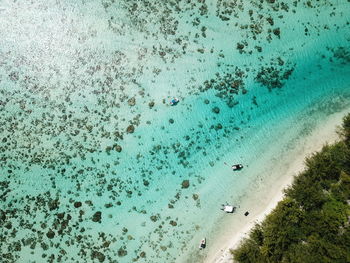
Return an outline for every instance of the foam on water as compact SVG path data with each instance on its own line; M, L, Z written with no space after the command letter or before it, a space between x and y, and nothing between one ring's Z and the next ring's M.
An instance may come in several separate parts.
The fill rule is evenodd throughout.
M270 170L277 161L286 159L293 148L330 114L349 108L350 98L349 14L350 2L304 1L288 4L277 1L178 1L103 1L70 2L66 1L16 1L2 1L0 11L0 113L1 209L0 220L1 256L7 262L186 262L201 261L206 251L197 252L198 242L205 235L210 243L222 227L223 215L218 208L226 201L239 204L251 193L277 178ZM245 169L233 175L225 163L237 162L245 164ZM168 103L173 96L180 98L180 103L172 108Z

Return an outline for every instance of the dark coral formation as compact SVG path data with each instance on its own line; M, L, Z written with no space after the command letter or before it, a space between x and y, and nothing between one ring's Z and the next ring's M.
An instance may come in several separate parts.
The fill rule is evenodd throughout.
M202 92L213 89L216 93L214 94L219 98L225 101L228 106L231 107L235 106L239 102L234 98L239 94L245 94L248 92L245 88L244 80L247 76L246 73L237 67L230 73L226 73L223 75L217 73L215 79L208 80L204 82L202 86L199 87L199 90Z
M344 64L346 64L350 63L350 48L348 47L339 47L335 49L331 49L334 58L340 61Z
M275 61L270 63L271 66L263 66L258 72L255 78L257 82L268 88L270 91L275 88L282 88L286 81L286 79L287 81L294 70L294 66L296 66L289 63L285 64L285 63L281 58L277 58Z

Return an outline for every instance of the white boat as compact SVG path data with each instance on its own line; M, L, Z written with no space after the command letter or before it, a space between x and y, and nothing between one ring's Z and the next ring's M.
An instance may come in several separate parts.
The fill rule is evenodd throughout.
M222 205L221 211L222 210L227 213L233 213L235 211L236 207L232 206L227 204L228 205Z
M170 101L170 105L173 106L178 105L176 104L180 101L179 100L178 98L174 98Z

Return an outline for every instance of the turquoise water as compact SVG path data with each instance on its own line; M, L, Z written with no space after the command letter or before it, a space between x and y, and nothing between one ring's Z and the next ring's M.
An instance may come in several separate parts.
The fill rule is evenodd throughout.
M258 189L269 174L257 172L256 168L284 155L332 113L350 108L350 32L349 21L350 5L348 1L303 1L288 4L277 1L104 1L62 1L0 1L0 132L1 210L0 225L1 251L4 262L201 262L202 255L198 255L198 242L205 235L209 244L219 229L223 213L218 209L223 202L240 203L252 189ZM224 163L240 162L247 166L238 174L233 174ZM176 96L181 100L177 106L169 107L169 100Z

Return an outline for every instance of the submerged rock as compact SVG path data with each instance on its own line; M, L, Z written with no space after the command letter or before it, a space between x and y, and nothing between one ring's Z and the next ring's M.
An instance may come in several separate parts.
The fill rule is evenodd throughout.
M74 202L74 207L77 208L81 207L82 205L82 203L78 201L76 202Z
M51 229L47 232L46 236L50 239L54 238L55 234L56 233L51 230Z
M213 112L217 114L221 113L220 112L220 108L219 107L215 107L212 109L212 113Z
M184 189L188 188L190 184L189 181L190 180L183 180L182 184L181 184L183 189Z
M65 214L66 213L58 213L57 216L59 219L63 219Z
M159 218L155 215L153 215L150 217L151 221L156 222L158 219Z
M147 180L143 180L143 185L145 186L149 186L149 181Z
M118 256L121 257L123 257L127 255L127 251L123 248L121 248L123 247L119 248L118 252Z
M172 220L168 223L170 223L170 225L175 226L177 226L177 222Z
M102 213L99 211L98 211L93 215L92 220L93 222L97 222L101 223L101 217Z
M117 152L121 152L122 151L122 147L119 145L115 145L114 148Z
M104 262L105 258L105 255L102 253L98 251L93 251L91 256L93 260L94 259L97 258L99 262Z
M273 29L274 36L275 35L279 37L280 37L280 28L277 28Z
M135 129L134 125L129 125L126 130L128 134L129 133L134 133Z
M237 49L240 50L244 49L245 45L244 47L244 44L240 43L237 43Z
M48 203L49 210L51 211L57 209L58 209L59 205L59 200L57 199L53 199L55 200L50 200Z
M12 228L12 223L11 222L7 222L4 226L5 228L10 229Z
M4 222L6 219L6 215L5 211L4 211L0 209L0 222Z
M131 106L135 106L136 104L136 99L133 97L128 100L128 105Z

